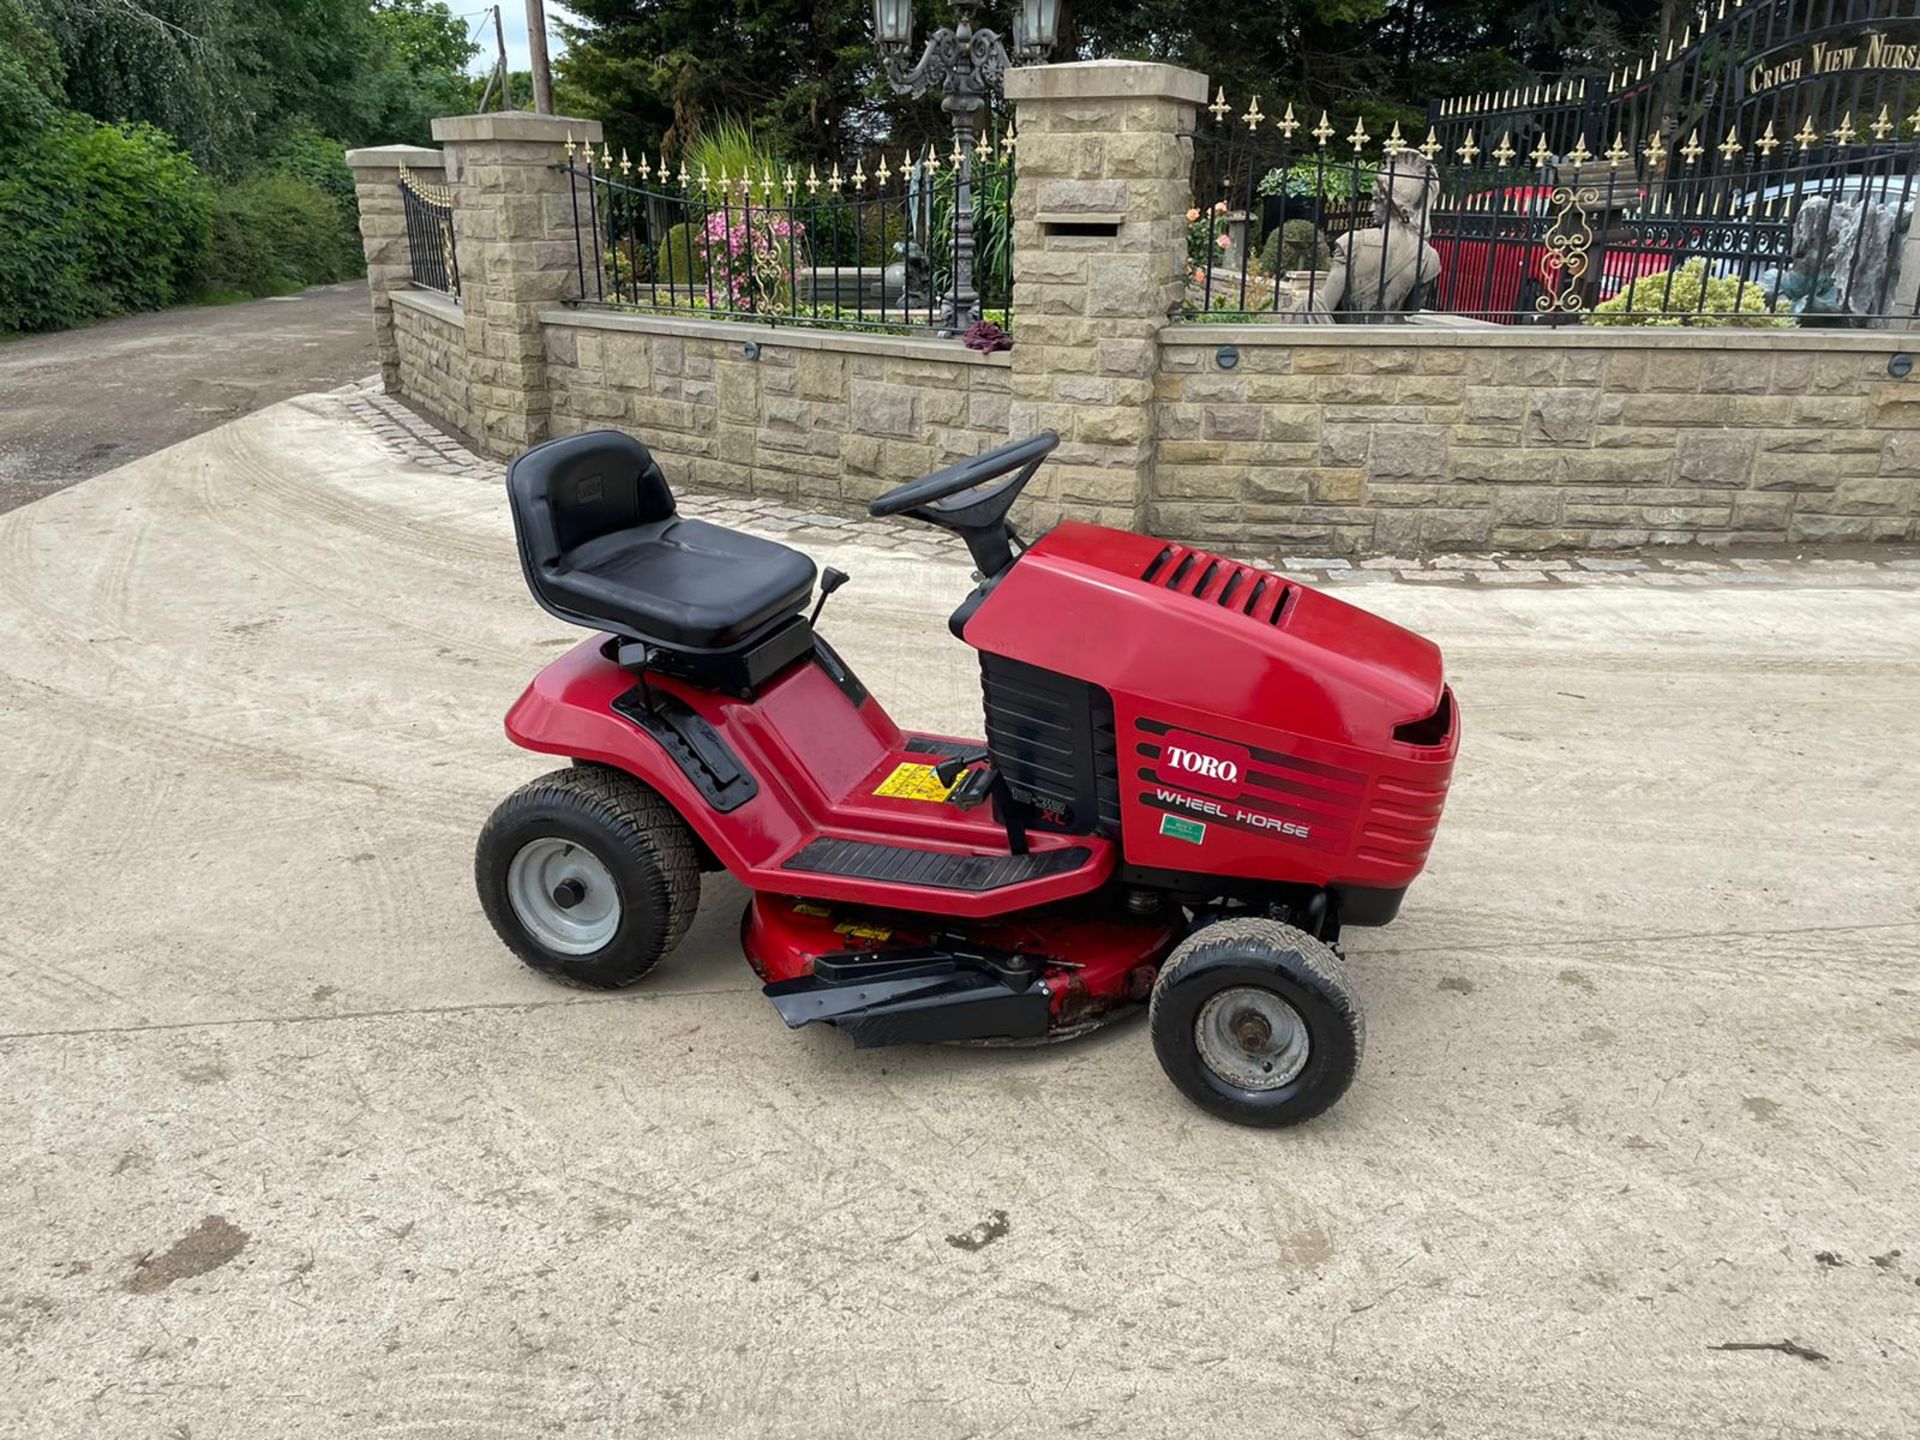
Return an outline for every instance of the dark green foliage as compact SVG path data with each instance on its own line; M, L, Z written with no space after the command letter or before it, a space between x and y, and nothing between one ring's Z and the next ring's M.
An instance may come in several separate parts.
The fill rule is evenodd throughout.
M1327 268L1330 262L1330 244L1310 220L1295 218L1269 232L1260 255L1260 271L1270 277L1292 271Z
M65 61L67 103L101 120L142 119L173 134L204 169L237 173L251 168L288 133L318 122L355 143L427 142L430 117L469 109L461 69L473 51L463 22L429 0L144 0L137 4L75 3L71 0L24 0Z
M321 190L334 200L349 232L357 228L358 210L353 172L345 163L345 143L305 129L292 132L284 138L267 159L267 169L297 178Z
M294 175L270 171L215 191L210 240L200 286L206 298L218 299L286 293L313 284L334 282L362 273L364 266L359 238L343 227L337 200L321 187Z
M353 180L342 155L348 145L429 140L429 118L473 107L463 67L473 51L465 25L435 0L0 0L0 331L54 328L200 296L222 298L272 293L358 274L363 270Z
M159 308L185 298L208 237L210 200L203 178L166 135L148 126L107 126L71 114L54 122L12 153L13 162L0 177L0 332L54 329L123 311Z
M683 286L704 282L706 278L705 244L701 224L688 222L673 227L667 231L661 243L660 275L663 280Z
M19 0L0 0L0 148L17 145L52 121L59 112L63 100L61 64L58 49L44 31L32 22Z

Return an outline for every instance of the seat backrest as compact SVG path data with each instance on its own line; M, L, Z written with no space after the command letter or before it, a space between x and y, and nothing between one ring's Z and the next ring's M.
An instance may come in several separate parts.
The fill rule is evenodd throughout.
M523 557L533 566L550 567L565 553L603 535L672 517L677 512L672 493L647 447L633 437L617 431L599 430L552 440L525 451L510 464L506 483Z

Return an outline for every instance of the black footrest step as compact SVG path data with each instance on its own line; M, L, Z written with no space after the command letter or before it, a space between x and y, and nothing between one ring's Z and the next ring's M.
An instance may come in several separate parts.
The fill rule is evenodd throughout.
M1014 855L961 855L886 844L820 837L785 862L783 869L877 881L973 892L985 892L1077 870L1088 862L1090 851L1078 846Z

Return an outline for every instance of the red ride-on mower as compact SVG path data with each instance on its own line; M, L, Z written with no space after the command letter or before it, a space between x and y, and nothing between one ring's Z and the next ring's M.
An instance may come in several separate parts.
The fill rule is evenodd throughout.
M598 431L541 444L514 461L507 479L524 572L535 599L553 615L600 632L542 670L506 716L511 740L572 763L526 785L498 806L479 839L475 870L482 905L504 942L531 967L583 985L615 988L641 979L684 936L699 899L700 871L725 868L754 892L740 925L747 958L786 1024L830 1023L862 1046L918 1041L1029 1042L1068 1038L1150 1001L1153 1046L1170 1079L1201 1107L1241 1123L1282 1126L1324 1111L1351 1083L1363 1046L1361 1009L1335 945L1343 926L1388 923L1424 862L1438 824L1459 740L1459 717L1435 645L1383 620L1267 572L1148 536L1067 521L1025 546L1006 516L1058 437L1045 433L891 489L869 507L875 516L908 515L961 536L980 573L948 627L981 655L985 742L902 731L815 628L827 597L848 577L828 568L809 616L816 567L794 549L677 515L672 493L647 448L624 434Z

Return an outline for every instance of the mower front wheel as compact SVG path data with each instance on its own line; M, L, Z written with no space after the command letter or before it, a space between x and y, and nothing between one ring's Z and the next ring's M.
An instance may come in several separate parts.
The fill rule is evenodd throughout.
M1326 944L1289 925L1261 918L1236 918L1207 925L1182 942L1162 968L1151 997L1150 1024L1157 1057L1169 1078L1191 1100L1214 1115L1249 1126L1280 1127L1304 1121L1332 1106L1351 1084L1365 1043L1361 1007L1340 960Z
M601 765L581 765L543 775L518 789L498 806L480 833L475 859L476 882L482 906L499 937L526 965L567 982L593 988L616 988L637 982L683 937L698 907L699 871L694 839L684 822L656 792L626 773Z

